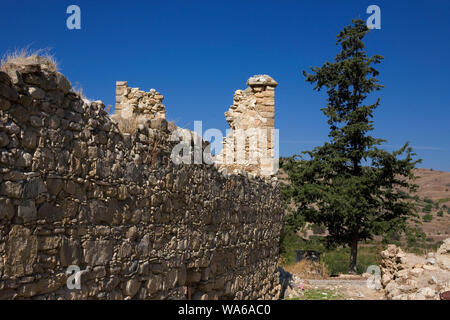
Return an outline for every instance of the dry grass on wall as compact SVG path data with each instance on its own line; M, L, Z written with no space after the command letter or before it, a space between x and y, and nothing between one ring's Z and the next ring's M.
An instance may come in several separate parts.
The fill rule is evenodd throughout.
M44 63L47 67L50 72L58 72L58 64L54 56L50 53L48 49L31 50L27 47L19 49L14 49L16 50L8 52L1 58L0 65L0 70L4 72L8 70L9 66L18 65L22 65L27 64L31 61L42 59Z
M138 118L134 117L125 118L117 115L113 115L112 117L116 122L117 120L118 127L121 132L122 133L133 134L136 132L138 125Z

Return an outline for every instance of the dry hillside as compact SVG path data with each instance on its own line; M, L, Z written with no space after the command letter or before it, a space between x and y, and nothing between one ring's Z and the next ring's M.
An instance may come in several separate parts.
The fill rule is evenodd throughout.
M419 189L417 193L421 198L427 197L435 201L439 201L443 204L450 206L450 172L440 171L433 170L420 168L414 171L415 175L419 177L415 183L419 185Z
M419 213L422 219L422 223L421 228L427 235L427 238L433 239L437 241L443 240L449 237L450 233L450 172L439 171L421 168L415 170L415 175L419 177L415 182L419 187L417 192L415 195L420 199L418 202ZM433 217L431 221L425 222L423 218L426 214L429 214ZM426 208L428 204L431 204L432 209L428 213Z

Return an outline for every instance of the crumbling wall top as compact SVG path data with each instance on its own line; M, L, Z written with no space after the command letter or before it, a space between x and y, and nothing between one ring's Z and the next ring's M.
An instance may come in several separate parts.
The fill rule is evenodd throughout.
M233 103L225 114L227 122L229 123L231 129L224 141L224 147L221 153L216 158L216 162L219 166L224 167L230 170L240 170L260 175L272 175L276 173L277 169L275 154L275 131L274 127L275 109L275 88L278 84L273 78L267 75L256 75L248 78L247 85L249 87L244 90L236 90L233 99Z
M267 86L276 87L278 84L273 78L268 75L256 75L251 77L250 77L247 82L247 86L251 87L258 86Z
M152 89L148 92L135 88L128 87L128 81L116 81L116 115L127 118L139 115L143 115L150 119L166 118L166 110L164 105L162 102L165 97L154 89Z

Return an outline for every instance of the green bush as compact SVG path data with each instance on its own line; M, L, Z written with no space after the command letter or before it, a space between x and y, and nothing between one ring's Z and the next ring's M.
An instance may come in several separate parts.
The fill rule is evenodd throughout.
M281 237L280 250L281 255L282 263L287 265L295 262L296 253L295 252L296 248L298 248L302 246L304 241L297 235L294 233L288 232L284 232Z
M431 204L427 204L423 209L423 212L430 213L432 209L432 205Z
M400 190L398 190L397 193L401 196L407 198L411 198L416 199L414 198L418 196L412 197L411 195L404 191Z
M316 224L312 224L311 229L313 232L313 233L317 235L318 234L322 234L326 231L326 227L322 225Z
M423 220L424 222L428 222L432 221L433 217L431 214L427 214L423 216Z
M421 245L425 242L426 236L425 232L419 228L408 228L405 232L407 244L408 247L413 248L411 247L416 247Z
M437 214L439 217L443 217L443 212L441 209Z

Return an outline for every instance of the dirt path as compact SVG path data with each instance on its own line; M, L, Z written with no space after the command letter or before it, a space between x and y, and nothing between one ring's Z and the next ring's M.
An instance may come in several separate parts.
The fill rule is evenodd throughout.
M384 300L385 298L383 292L368 287L366 279L326 279L322 280L310 279L303 279L304 287L303 293L309 291L313 292L318 296L322 295L326 298L332 299L355 300Z
M337 277L330 277L324 272L320 264L304 260L286 269L280 268L280 278L285 289L284 298L296 300L385 300L384 290L382 290L381 279L379 275L376 277L365 273L365 276L359 275L342 274Z

